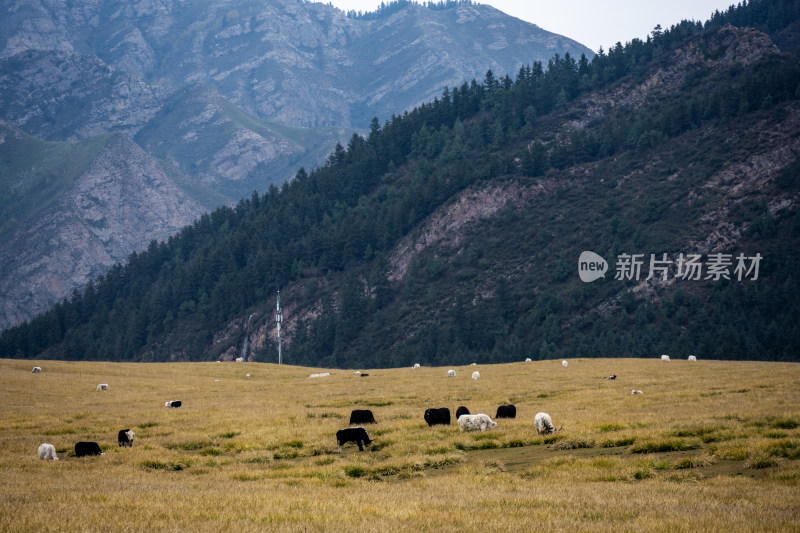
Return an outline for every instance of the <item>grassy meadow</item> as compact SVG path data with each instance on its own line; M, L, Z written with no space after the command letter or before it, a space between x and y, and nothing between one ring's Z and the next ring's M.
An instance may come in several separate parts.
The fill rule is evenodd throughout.
M251 363L172 363L143 364L0 360L0 390L4 410L0 422L0 531L526 531L555 529L573 531L800 531L800 364L674 360L668 363L655 359L570 359L566 369L557 361L455 367L457 377L446 378L447 368L363 369L368 378L346 371ZM459 433L457 425L428 427L423 419L424 408L467 406L471 412L494 415L498 404L515 403L518 416L484 433ZM366 426L375 444L363 453L350 443L338 454L334 432L347 426L351 409L372 409L378 424ZM537 436L532 423L537 411L547 411L562 431L547 437ZM72 457L75 442L96 440L106 453L102 457ZM43 441L55 445L60 461L40 461L36 450ZM136 433L133 448L118 448L117 431L128 427ZM182 400L183 408L165 409L166 400ZM309 379L317 372L331 372L329 377ZM98 383L108 383L109 391L95 391ZM41 374L30 373L35 364L44 368ZM482 379L470 379L477 368Z

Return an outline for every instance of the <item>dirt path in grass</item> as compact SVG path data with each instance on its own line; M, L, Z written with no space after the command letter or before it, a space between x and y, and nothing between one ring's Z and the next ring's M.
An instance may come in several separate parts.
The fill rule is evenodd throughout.
M657 461L668 461L674 465L682 459L703 454L698 450L644 454L631 454L628 447L606 448L589 448L565 450L557 450L550 446L526 446L515 448L505 448L467 451L461 463L444 466L426 471L426 475L443 475L465 466L481 464L491 464L497 467L500 471L512 473L524 472L548 460L561 457L595 458L605 456L632 462L643 459L653 459ZM746 462L721 459L715 459L713 464L689 469L704 479L720 476L744 476L759 480L767 476L772 468L750 469L746 468ZM666 470L671 472L680 471L687 471L687 469L677 469L673 467Z

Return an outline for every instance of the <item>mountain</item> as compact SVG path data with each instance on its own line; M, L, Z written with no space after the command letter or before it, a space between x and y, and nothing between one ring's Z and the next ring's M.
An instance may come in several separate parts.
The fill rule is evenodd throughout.
M345 368L459 364L567 357L660 356L736 359L798 360L800 352L800 278L800 63L795 49L780 49L772 35L786 46L800 16L800 2L760 0L717 13L705 24L687 21L588 59L565 56L523 66L514 79L486 74L482 81L465 84L382 125L374 120L367 136L354 135L311 172L300 169L291 183L202 216L196 223L108 272L85 290L34 320L0 334L0 356L75 359L150 360L230 360L243 354L251 360L276 361L274 301L279 289L283 311L283 362Z
M444 88L484 75L489 68L501 76L535 60L545 61L555 54L593 55L586 47L485 6L462 1L425 6L403 0L391 3L374 14L350 17L329 5L293 0L212 0L188 3L176 0L155 0L133 5L124 1L60 3L0 1L0 117L5 127L47 142L102 144L108 135L124 135L142 150L127 149L128 157L155 161L128 160L130 168L141 165L179 181L186 195L180 211L194 216L222 205L235 205L240 199L292 178L298 169L321 166L338 142L345 143L354 131L366 132L374 116L384 120L440 96ZM14 243L0 260L13 270L0 269L0 286L15 287L15 292L1 293L0 330L31 317L107 270L111 261L123 261L122 250L141 251L151 239L162 240L177 228L175 219L153 223L145 205L127 202L169 189L153 189L121 197L118 210L145 211L138 217L127 217L130 227L112 226L113 238L102 240L103 252L80 257L56 247L32 246L20 255L17 247L39 228L15 222L18 233L0 237ZM0 167L5 183L23 182L40 171L36 151L14 153L15 167ZM37 264L55 259L78 261L43 278ZM74 201L63 198L46 204L55 209L85 205L92 200ZM54 218L92 218L92 213L49 213ZM20 195L2 191L5 202L23 201ZM55 239L69 247L70 234ZM1 208L19 212L22 203ZM167 205L174 199L164 197L157 202ZM32 295L18 301L17 293ZM70 194L63 183L59 193Z

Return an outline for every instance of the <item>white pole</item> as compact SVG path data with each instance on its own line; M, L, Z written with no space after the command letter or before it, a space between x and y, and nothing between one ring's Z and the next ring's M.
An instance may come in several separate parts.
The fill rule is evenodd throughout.
M280 301L280 294L279 290L277 295L276 314L277 333L278 341L278 364L281 366L282 362L281 339L280 332L282 318L281 314Z

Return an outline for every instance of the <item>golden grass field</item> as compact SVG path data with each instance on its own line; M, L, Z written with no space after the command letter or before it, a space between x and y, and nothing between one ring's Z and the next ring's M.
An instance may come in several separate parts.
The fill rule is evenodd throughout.
M800 531L800 364L674 360L668 363L655 359L570 359L566 369L557 361L455 367L457 377L446 378L446 368L367 370L368 378L346 371L250 363L179 363L143 364L0 360L0 387L3 403L0 433L0 531L410 531ZM494 415L498 404L515 403L518 417L484 433L459 433L457 425L428 427L423 419L424 408L467 406L471 412ZM334 433L348 424L351 409L372 409L378 423L366 427L375 444L363 453L350 443L338 454ZM537 436L532 423L537 411L546 411L563 430L550 437ZM76 441L97 441L106 453L102 457L71 457ZM60 461L39 460L36 448L45 441L56 446ZM118 448L117 432L130 427L136 434L133 448ZM182 400L180 409L164 408L165 400ZM309 379L315 372L331 372L330 377ZM98 383L109 383L109 391L95 391ZM477 382L469 377L476 368L482 375ZM44 368L41 374L30 373L34 364ZM613 373L617 380L600 379Z

